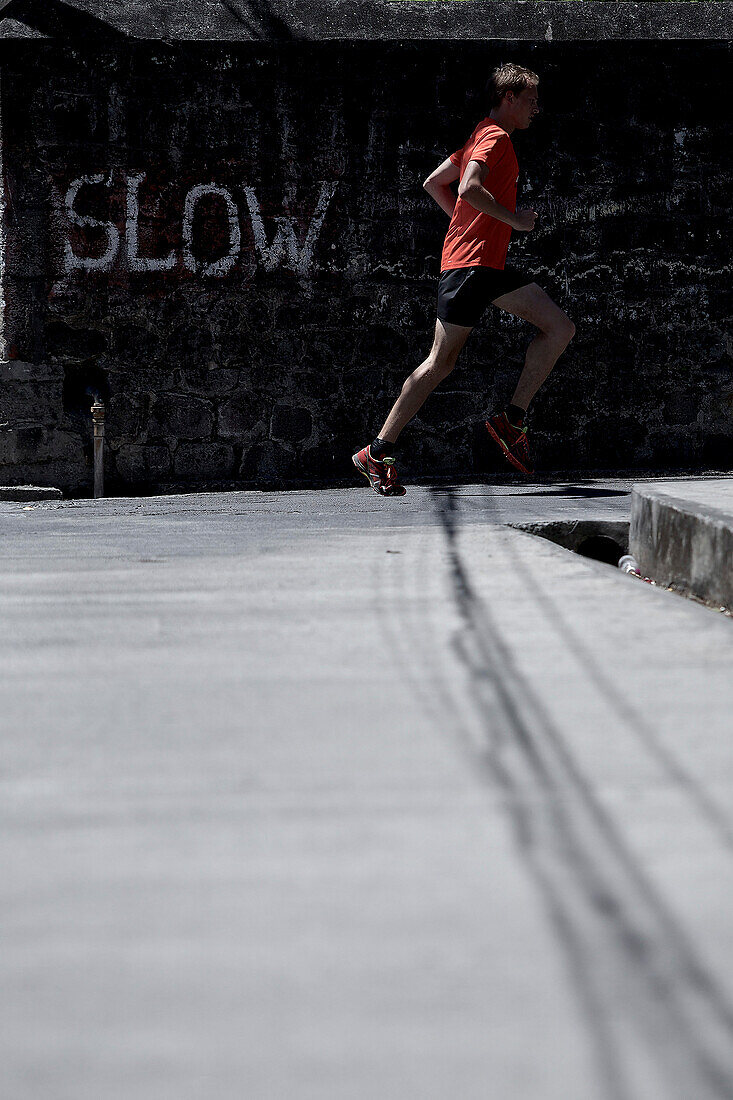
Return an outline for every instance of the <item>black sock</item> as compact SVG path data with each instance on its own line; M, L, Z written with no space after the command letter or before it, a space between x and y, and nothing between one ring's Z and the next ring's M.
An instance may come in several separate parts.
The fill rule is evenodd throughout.
M507 418L514 427L521 428L526 411L518 406L510 403L505 410Z
M370 452L374 459L380 459L385 455L392 457L395 453L397 447L397 443L387 441L378 436L374 440L369 446Z

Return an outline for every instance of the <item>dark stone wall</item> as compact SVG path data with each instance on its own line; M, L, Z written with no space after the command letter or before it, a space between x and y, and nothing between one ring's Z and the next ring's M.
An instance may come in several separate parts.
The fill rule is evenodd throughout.
M5 228L5 361L0 367L0 482L58 484L68 492L87 493L91 484L91 401L99 394L107 406L107 486L113 492L147 491L189 486L316 484L350 477L350 454L374 435L407 374L425 357L431 344L440 251L449 220L421 188L423 178L465 139L486 110L479 93L491 65L513 58L540 72L542 117L514 140L520 163L520 202L540 211L537 230L512 237L509 262L525 266L576 322L577 336L531 407L531 430L539 469L565 471L730 468L733 439L732 310L729 211L733 197L730 118L721 78L731 65L731 43L337 43L222 46L130 44L103 51L20 42L1 47ZM404 475L481 473L471 428L487 411L510 397L533 329L521 321L490 309L448 377L403 435Z

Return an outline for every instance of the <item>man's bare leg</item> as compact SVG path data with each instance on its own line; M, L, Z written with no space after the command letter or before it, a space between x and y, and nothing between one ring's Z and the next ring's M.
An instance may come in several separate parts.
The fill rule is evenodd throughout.
M452 371L458 356L467 338L471 331L471 327L454 325L437 319L433 346L427 358L406 380L399 395L379 433L379 438L394 443L402 430L415 415L427 398L441 381Z
M531 401L544 382L575 333L575 326L569 318L535 282L495 299L492 304L498 308L527 320L541 330L527 348L525 363L512 399L512 404L526 411Z

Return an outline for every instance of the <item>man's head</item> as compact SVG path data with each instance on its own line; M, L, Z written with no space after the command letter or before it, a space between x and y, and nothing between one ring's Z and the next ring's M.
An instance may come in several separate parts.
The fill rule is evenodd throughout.
M486 86L492 117L500 117L510 124L511 128L526 129L538 111L538 90L539 76L530 70L521 66L509 63L500 66L493 71Z

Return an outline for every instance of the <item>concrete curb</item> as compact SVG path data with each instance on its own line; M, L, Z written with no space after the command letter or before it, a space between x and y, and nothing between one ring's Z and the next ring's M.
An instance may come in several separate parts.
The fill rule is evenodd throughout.
M672 587L718 606L733 607L733 499L730 511L669 495L656 489L636 485L632 487L629 550L639 564L642 575L652 578L657 584Z

